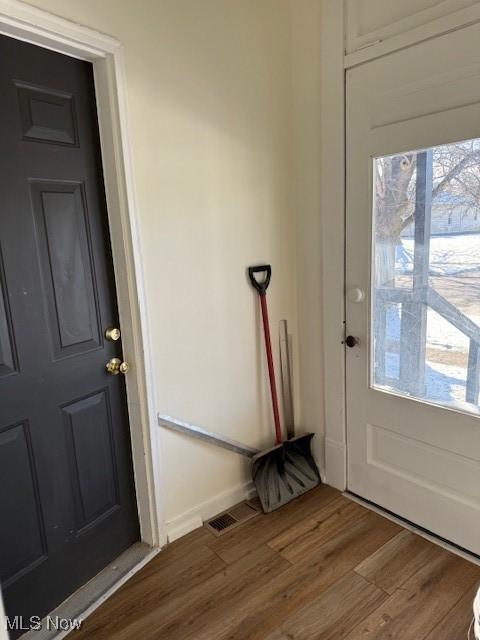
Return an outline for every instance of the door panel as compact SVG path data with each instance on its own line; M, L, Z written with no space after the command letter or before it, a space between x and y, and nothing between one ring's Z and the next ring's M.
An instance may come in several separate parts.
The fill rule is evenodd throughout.
M124 376L108 376L104 368L110 357L121 357L121 344L104 340L105 329L119 324L102 171L92 65L0 35L0 395L0 496L1 518L0 572L7 615L45 615L139 538Z
M71 403L62 409L70 446L70 467L74 492L76 500L76 529L78 535L99 518L106 516L112 509L118 506L118 482L112 445L113 433L108 393L108 388Z
M8 297L7 293L5 276L2 255L0 250L0 378L13 373L17 370L17 361L15 345L12 327L12 322Z
M0 529L0 540L1 548L9 548L8 562L2 568L0 579L4 588L20 574L26 572L45 557L46 552L44 527L39 499L37 474L34 465L30 436L27 421L4 428L0 433L0 466L8 484L1 490L0 511L2 515L2 525ZM22 496L23 509L18 508L18 496Z
M100 346L100 331L98 313L97 296L94 285L91 242L87 223L83 185L34 181L31 185L38 251L40 258L45 297L50 320L50 333L56 359L83 352Z
M78 145L77 126L74 110L73 95L50 88L37 86L13 80L18 92L18 100L23 138L38 141L42 141L60 144Z
M359 338L359 343L347 352L347 429L349 490L475 553L480 554L480 412L478 406L478 320L472 307L480 307L480 282L475 273L480 236L472 217L469 231L449 229L448 216L455 220L465 167L459 160L455 188L435 190L441 179L441 161L465 145L474 145L480 136L480 68L478 64L479 25L475 25L410 47L347 71L347 246L346 289L361 288L366 292L364 302L356 303L347 294L347 332ZM397 171L393 189L378 177ZM470 165L472 180L478 173L479 159ZM383 213L378 208L391 202Z

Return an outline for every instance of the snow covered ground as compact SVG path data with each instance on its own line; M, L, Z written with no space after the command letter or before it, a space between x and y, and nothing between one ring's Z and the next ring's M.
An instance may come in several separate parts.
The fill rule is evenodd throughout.
M427 314L427 346L437 349L441 349L468 352L469 340L465 335L432 309L428 309ZM400 340L400 304L392 305L387 311L387 340ZM471 320L480 326L480 316L469 316Z
M465 402L466 378L467 369L457 366L427 361L425 373L425 395L423 399L441 403L450 403L453 401ZM399 353L386 353L386 373L389 378L393 378L388 386L389 388L396 389L394 381L398 377L399 369Z
M466 366L469 346L469 339L434 311L428 308L427 315L427 350L433 349L447 354L446 360L448 361L448 353L464 354L465 366L458 366L458 356L452 359L452 365L445 362L436 362L427 356L426 367L426 393L425 398L437 402L457 400L464 401L465 397L467 370ZM398 379L399 373L399 366L400 326L401 322L400 311L400 305L392 305L387 312L386 332L387 342L392 350L386 352L386 374L389 378ZM472 319L480 325L480 316Z
M462 333L441 316L431 309L427 310L427 347L438 349L459 351L468 353L469 343L469 338ZM400 327L401 319L400 304L392 305L387 311L386 335L387 340L400 341ZM471 320L480 326L480 316L470 315Z
M470 270L480 269L480 234L460 234L458 235L432 236L430 243L430 275L452 275ZM413 238L403 238L396 252L396 267L397 273L411 273L413 266Z

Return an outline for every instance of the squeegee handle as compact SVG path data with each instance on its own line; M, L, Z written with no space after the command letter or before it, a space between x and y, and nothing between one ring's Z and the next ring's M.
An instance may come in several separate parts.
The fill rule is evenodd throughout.
M268 369L273 413L276 439L276 444L281 444L282 438L277 391L272 351L266 293L271 277L271 265L250 267L248 271L251 282L259 294L262 316ZM255 273L266 273L264 281L258 282L255 277Z

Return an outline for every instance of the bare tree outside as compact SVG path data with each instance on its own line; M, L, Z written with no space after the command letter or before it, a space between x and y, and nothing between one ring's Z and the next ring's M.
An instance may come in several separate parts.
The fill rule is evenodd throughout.
M383 157L375 161L375 220L376 261L375 269L377 285L390 283L394 283L395 249L400 242L402 232L415 222L415 184L417 151L400 155ZM446 192L462 198L466 206L463 215L476 214L480 208L480 139L477 139L440 146L433 149L433 178L432 203L442 193Z

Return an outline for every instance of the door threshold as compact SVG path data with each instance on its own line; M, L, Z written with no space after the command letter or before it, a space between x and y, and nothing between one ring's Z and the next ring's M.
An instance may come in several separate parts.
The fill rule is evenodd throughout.
M105 601L159 552L160 548L153 548L146 544L139 542L130 547L92 579L75 592L41 621L41 626L39 630L31 629L21 636L19 640L60 640L68 635L75 628L75 621L81 621L79 625ZM66 625L72 621L72 626L67 629L62 629L62 619Z
M392 521L406 529L420 536L456 555L461 557L466 560L480 566L480 556L473 553L401 517L389 511L362 497L347 490L341 494L345 497L386 518Z

